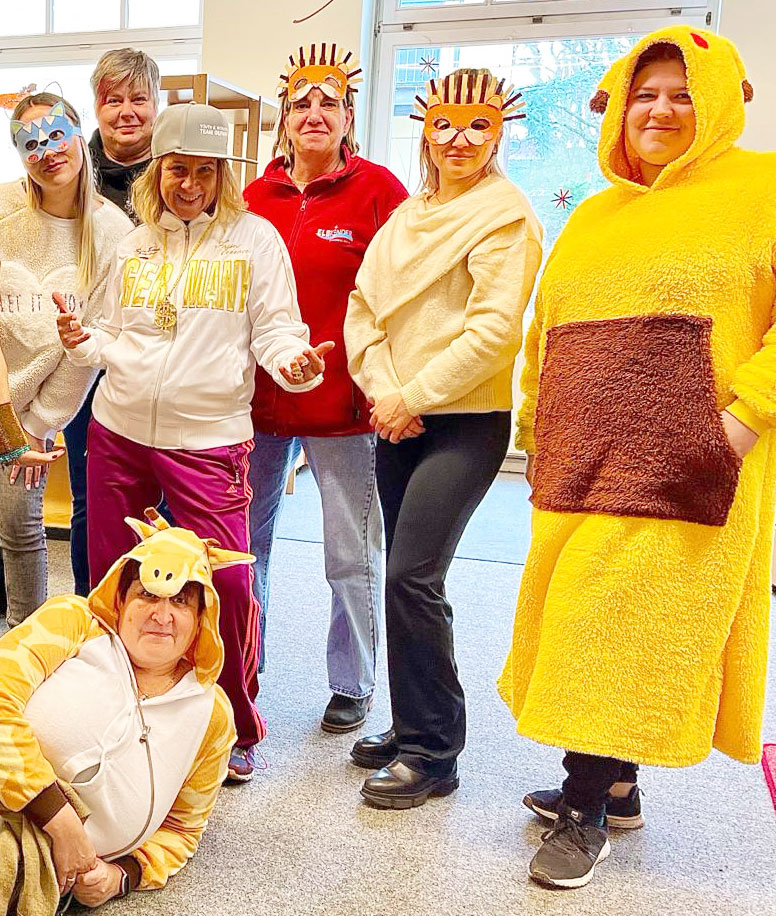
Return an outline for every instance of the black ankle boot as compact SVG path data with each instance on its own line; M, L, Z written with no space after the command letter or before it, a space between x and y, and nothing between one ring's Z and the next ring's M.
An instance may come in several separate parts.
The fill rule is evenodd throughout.
M358 740L354 745L351 751L351 758L356 765L364 768L376 770L386 766L394 760L398 753L398 748L394 731L392 727L391 729L383 733L366 737Z
M354 698L334 693L326 708L321 723L322 730L334 733L345 733L356 729L363 724L372 705L372 697Z
M458 788L459 780L456 766L450 774L443 776L432 776L417 772L396 759L367 778L362 786L361 793L366 800L377 807L397 809L406 809L423 805L429 797L449 795Z

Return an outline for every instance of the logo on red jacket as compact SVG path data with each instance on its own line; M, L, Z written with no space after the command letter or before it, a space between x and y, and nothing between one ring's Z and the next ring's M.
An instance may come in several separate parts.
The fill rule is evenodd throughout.
M341 229L336 227L332 229L323 229L319 228L316 233L318 237L327 241L340 242L353 242L353 231L349 229Z

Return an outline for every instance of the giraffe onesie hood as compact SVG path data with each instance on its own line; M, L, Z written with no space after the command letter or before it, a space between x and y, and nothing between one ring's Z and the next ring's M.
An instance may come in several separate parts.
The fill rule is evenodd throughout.
M760 760L768 637L769 571L776 483L773 427L776 423L776 331L772 330L776 233L776 156L739 150L735 145L744 125L744 102L753 95L733 44L706 31L675 26L649 35L608 71L591 106L605 111L599 147L599 165L612 186L584 202L572 215L548 260L528 337L517 445L536 456L533 492L532 543L521 584L511 650L499 682L499 692L516 717L518 731L534 740L576 751L654 765L683 766L702 761L714 746L738 760L753 763ZM696 119L695 139L685 154L664 168L651 188L637 183L624 138L624 113L639 55L658 41L676 44L683 56ZM761 436L742 462L729 445L719 414L725 408Z
M87 599L69 595L51 599L23 623L0 637L0 809L23 813L41 827L64 804L57 778L72 785L91 812L84 826L100 857L123 865L135 887L147 889L160 887L193 856L224 777L235 733L231 706L217 682L225 656L219 630L219 599L212 583L213 569L252 562L252 555L221 549L211 540L202 540L189 530L169 526L154 510L146 511L153 524L126 518L141 541L115 563ZM140 579L146 591L164 598L177 594L187 581L199 582L205 598L196 635L186 657L192 667L173 687L156 697L141 696L129 656L117 632L118 587L123 567L131 560L138 561Z

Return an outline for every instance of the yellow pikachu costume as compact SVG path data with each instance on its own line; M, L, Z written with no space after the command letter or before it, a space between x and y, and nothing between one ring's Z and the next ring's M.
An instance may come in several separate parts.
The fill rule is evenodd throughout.
M115 563L87 599L69 595L51 599L25 621L0 637L0 827L4 811L25 814L31 824L42 828L66 801L57 779L71 785L91 812L84 825L99 857L119 863L129 875L131 887L159 888L193 856L224 778L235 733L230 703L216 682L225 656L218 626L219 600L212 583L212 570L253 561L251 555L224 550L184 529L172 528L151 509L154 525L131 519L125 520L143 540ZM202 584L205 598L195 639L186 656L192 667L174 686L155 698L140 695L129 656L117 632L118 582L127 560L137 560L143 589L160 597L172 597L190 580Z
M511 651L499 683L500 694L516 716L520 734L574 751L654 765L683 766L703 761L713 746L743 763L760 760L768 630L770 556L776 486L773 427L776 423L776 330L772 329L776 232L776 156L739 150L734 145L744 126L744 101L752 96L736 49L722 37L677 26L651 34L608 71L594 102L606 108L599 148L600 167L613 186L584 202L571 216L548 261L526 346L525 397L519 420L518 446L536 455L532 544L522 580ZM651 188L632 181L623 135L623 118L635 64L647 47L659 42L675 43L683 54L696 120L696 138L686 153L664 168ZM727 442L719 415L724 408L761 435L742 463Z

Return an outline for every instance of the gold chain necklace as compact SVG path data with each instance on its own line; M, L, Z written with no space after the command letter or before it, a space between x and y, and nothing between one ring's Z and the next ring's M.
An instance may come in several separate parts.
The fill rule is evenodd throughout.
M177 278L171 288L165 287L164 299L158 300L154 310L154 324L160 329L164 331L172 330L177 323L177 309L171 298L192 259L203 242L215 225L214 220L204 231L181 268ZM165 230L163 246L163 263L162 268L166 273L167 259L167 240L168 234Z
M170 676L164 684L161 689L157 689L152 692L146 691L137 694L140 700L145 700L162 695L176 685L187 673L187 669L176 668L176 671Z

